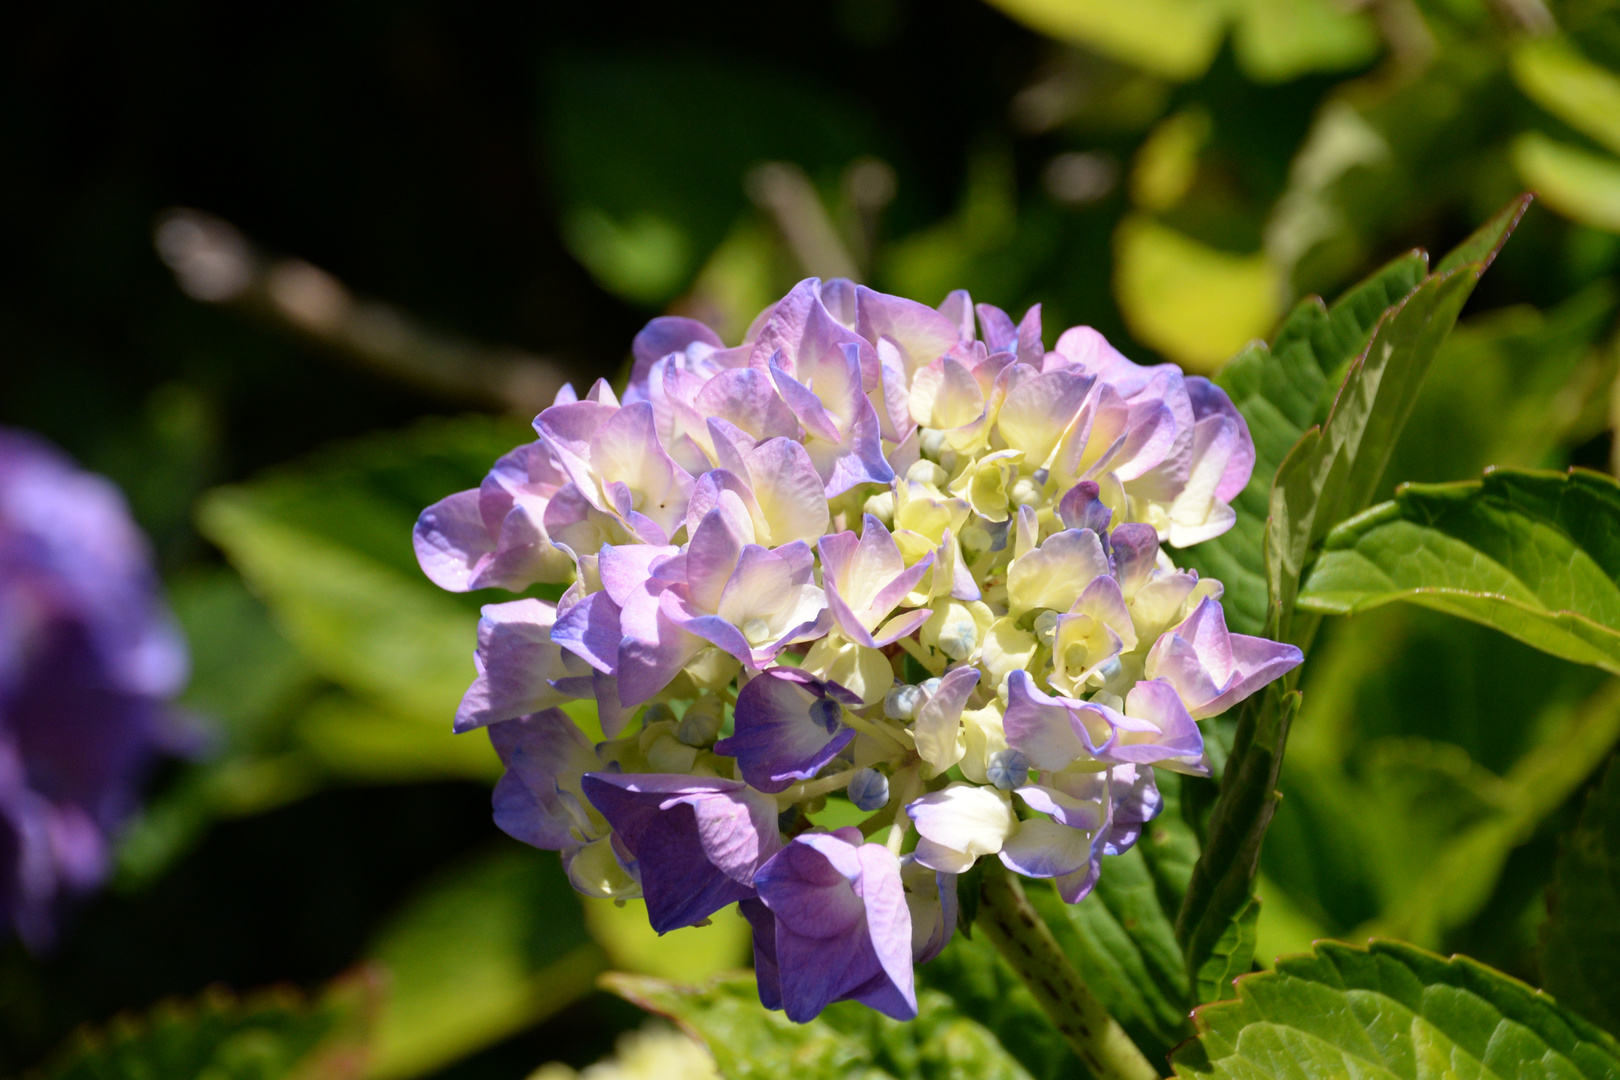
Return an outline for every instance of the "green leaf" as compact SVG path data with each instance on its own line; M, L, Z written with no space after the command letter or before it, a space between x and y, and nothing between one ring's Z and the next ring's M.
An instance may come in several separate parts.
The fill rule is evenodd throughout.
M616 970L694 982L743 965L752 958L752 930L735 904L713 914L707 926L690 926L659 934L649 924L645 900L635 899L619 902L596 898L584 898L585 924Z
M1387 469L1376 499L1390 499L1396 482L1439 482L1480 475L1488 466L1531 468L1552 466L1607 426L1607 388L1613 377L1612 363L1596 345L1612 324L1617 294L1614 282L1602 279L1544 313L1526 304L1497 309L1460 323L1437 355L1416 407Z
M246 484L215 490L199 506L199 527L226 555L269 609L276 626L315 671L347 691L347 696L326 699L299 722L325 769L370 780L451 776L493 780L501 768L482 736L451 737L448 725L474 673L472 659L478 598L444 594L419 573L411 546L411 528L420 509L452 491L476 486L494 459L531 433L519 425L480 418L433 422L349 444Z
M1567 40L1560 37L1526 38L1511 55L1510 69L1515 81L1528 97L1557 117L1598 142L1614 153L1620 154L1620 76L1587 60Z
M1549 918L1542 928L1540 962L1545 987L1565 1005L1615 1033L1620 1031L1620 756L1611 759L1600 786L1591 792L1576 828L1563 838L1553 883L1549 890Z
M1578 469L1565 474L1495 469L1478 482L1404 486L1393 500L1346 522L1332 533L1302 592L1301 607L1314 612L1348 615L1397 601L1419 604L1488 625L1553 655L1620 674L1620 484L1605 475Z
M1220 793L1211 814L1206 844L1194 869L1176 923L1176 933L1200 994L1212 983L1206 966L1222 954L1229 955L1241 938L1230 937L1230 924L1242 920L1253 905L1254 881L1258 871L1260 847L1279 800L1276 788L1287 732L1300 703L1299 692L1285 692L1274 683L1245 703L1229 761L1222 775Z
M937 958L917 969L918 984L946 994L963 1015L992 1030L1035 1080L1067 1080L1085 1069L1027 987L984 934L957 934Z
M1313 71L1333 71L1358 66L1376 55L1379 41L1371 23L1361 13L1348 11L1321 0L1245 0L1236 4L1214 0L1140 0L1126 7L1100 0L992 0L1001 10L1043 34L1095 50L1170 79L1195 79L1209 67L1231 23L1235 23L1235 55L1245 75L1262 82L1282 82Z
M440 874L411 898L375 941L367 954L388 973L389 994L378 1022L368 1076L382 1080L399 1080L424 1074L531 1025L592 991L597 975L607 967L607 959L587 933L579 901L554 854L509 845Z
M237 574L223 567L184 576L170 588L170 600L190 646L193 673L179 704L208 728L212 751L204 760L188 766L145 805L120 839L118 885L132 889L153 881L218 818L260 812L308 794L321 783L320 770L308 756L298 753L285 736L289 722L324 685L317 672L273 627L263 606L247 592Z
M782 1014L761 1007L753 975L744 973L717 978L701 986L685 986L649 977L612 974L601 980L607 988L641 1007L670 1017L709 1047L722 1074L730 1080L938 1080L1029 1080L1030 1075L988 1029L964 1015L943 993L924 989L918 995L919 1017L901 1024L855 1002L837 1002L808 1024L794 1024Z
M1160 1058L1190 1033L1185 1021L1191 1000L1187 966L1175 934L1174 924L1198 846L1180 812L1177 786L1167 774L1159 777L1166 804L1135 846L1123 854L1105 859L1096 887L1080 904L1067 904L1049 883L1031 881L1025 891L1094 995L1150 1058Z
M279 1080L294 1077L328 1080L361 1075L369 1026L378 991L371 978L364 974L335 982L315 1001L287 988L239 998L222 989L213 989L193 1000L163 1002L142 1015L121 1015L103 1028L78 1030L36 1074L41 1080Z
M1292 727L1280 789L1285 797L1266 838L1262 869L1269 882L1260 929L1263 944L1281 898L1307 920L1290 941L1262 951L1262 962L1323 937L1396 936L1422 947L1466 947L1490 962L1524 971L1543 906L1538 892L1551 874L1550 819L1559 814L1620 732L1620 696L1604 672L1556 659L1482 627L1412 606L1394 605L1368 615L1332 623L1312 656L1300 719Z
M1552 208L1575 221L1612 232L1620 232L1620 161L1608 155L1594 153L1535 132L1526 132L1514 140L1512 147L1513 164L1523 182L1535 188Z
M1388 270L1336 307L1340 319L1304 304L1277 335L1277 354L1308 345L1325 373L1339 354L1352 356L1322 424L1309 428L1280 463L1270 492L1264 539L1268 636L1308 648L1317 623L1314 617L1294 626L1295 595L1314 546L1333 524L1364 506L1376 488L1432 360L1478 280L1529 204L1529 196L1520 196L1445 258L1436 272L1381 315L1364 345L1352 353L1359 339L1355 331L1378 308L1380 286L1386 296L1404 282L1399 271ZM1277 806L1276 786L1290 722L1300 703L1291 678L1252 697L1241 706L1231 754L1222 771L1219 794L1209 820L1207 838L1175 925L1191 973L1203 971L1225 941L1242 943L1228 932L1252 904L1261 843ZM1419 269L1415 260L1406 263L1408 274Z
M1231 630L1249 634L1262 634L1266 623L1265 530L1272 480L1281 462L1316 418L1331 374L1358 352L1384 311L1415 289L1427 273L1427 255L1414 251L1395 260L1346 293L1329 309L1316 296L1300 302L1279 329L1273 347L1256 342L1235 356L1215 378L1247 420L1256 448L1256 461L1249 484L1233 503L1238 515L1235 527L1220 537L1177 554L1182 563L1224 582L1223 604Z
M1187 973L1171 920L1160 907L1152 878L1140 854L1134 850L1108 860L1092 894L1078 904L1066 904L1049 883L1033 882L1025 891L1094 995L1149 1057L1160 1057L1185 1036L1183 1028L1189 996Z
M1233 997L1233 979L1252 970L1256 953L1258 921L1261 907L1260 898L1254 897L1227 925L1221 936L1211 947L1209 956L1201 963L1194 974L1198 1001L1207 1002Z
M1466 958L1445 959L1400 943L1375 942L1365 949L1325 941L1310 955L1280 960L1276 971L1248 976L1237 982L1237 1000L1204 1006L1194 1014L1199 1037L1178 1049L1171 1061L1181 1077L1240 1077L1244 1078L1337 1076L1409 1078L1436 1076L1613 1078L1620 1070L1620 1044L1536 990Z
M1525 195L1497 214L1442 262L1436 273L1384 315L1364 349L1352 361L1324 422L1306 433L1281 464L1272 489L1266 543L1270 636L1308 645L1315 621L1310 619L1296 632L1292 626L1295 595L1311 549L1337 522L1360 510L1371 498L1413 406L1429 365L1484 271L1529 204Z

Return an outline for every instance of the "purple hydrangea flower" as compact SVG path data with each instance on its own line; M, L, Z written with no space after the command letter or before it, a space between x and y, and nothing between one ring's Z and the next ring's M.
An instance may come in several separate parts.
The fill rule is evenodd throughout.
M1218 715L1300 664L1304 654L1295 646L1258 637L1228 633L1221 605L1212 598L1205 598L1181 624L1156 642L1147 657L1146 674L1149 679L1162 679L1175 688L1193 718L1202 719Z
M898 858L882 844L864 843L858 829L846 828L830 833L798 836L753 876L759 898L742 906L753 927L761 1000L769 1008L780 1008L795 1022L808 1022L834 1001L854 999L897 1019L912 1019L917 1013L913 966L913 928Z
M730 903L754 897L754 872L780 848L775 802L737 781L686 776L591 773L582 778L584 794L614 828L615 835L634 859L652 927L660 933L697 924Z
M839 685L817 679L795 668L772 668L749 681L738 694L734 734L716 743L715 752L735 757L744 778L758 790L775 793L788 789L795 781L812 777L850 743L856 733L840 721L845 708L861 706L860 699Z
M573 581L554 607L530 598L484 609L476 678L457 717L457 730L486 725L509 770L496 795L501 827L537 845L560 848L575 886L593 896L645 896L658 930L693 924L735 900L753 924L761 999L800 1021L847 997L902 1017L915 1011L910 968L942 949L956 922L955 876L989 854L1077 902L1096 882L1102 855L1126 851L1161 807L1153 770L1207 771L1198 722L1297 664L1297 649L1225 633L1218 582L1174 567L1173 550L1227 530L1256 460L1248 427L1224 391L1171 365L1137 366L1087 326L1068 329L1045 351L1039 305L1014 318L957 290L935 309L842 280L807 279L761 312L734 346L691 318L658 317L634 339L634 367L622 397L600 380L581 398L567 389L534 422L540 440L501 459L481 490L453 496L424 514L417 549L425 570L447 588L526 587L565 558ZM866 845L855 830L818 835L807 814L839 791L889 842ZM593 697L608 741L594 747L554 706Z
M0 430L0 915L31 948L46 947L54 938L54 915L62 900L100 885L110 868L110 837L136 807L141 780L162 750L176 748L179 731L164 703L185 683L188 663L185 645L164 603L145 539L130 518L123 497L108 481L82 471L52 448L23 433Z

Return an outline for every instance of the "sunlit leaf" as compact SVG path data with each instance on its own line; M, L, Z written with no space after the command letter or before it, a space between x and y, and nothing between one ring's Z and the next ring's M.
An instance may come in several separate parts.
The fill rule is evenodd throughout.
M1549 917L1542 931L1540 962L1545 987L1564 1004L1615 1033L1620 1031L1620 757L1612 758L1600 786L1591 793L1577 827L1563 838L1555 879L1549 890Z
M368 951L387 973L389 992L377 1025L368 1077L390 1080L419 1076L537 1022L589 992L608 961L586 930L579 902L555 855L510 845L445 872L409 899Z
M1551 207L1581 223L1620 233L1620 160L1572 146L1536 132L1525 132L1514 141L1512 149L1513 162L1523 183L1536 190Z
M761 1007L752 974L719 977L699 987L685 986L648 977L613 974L602 980L609 989L645 1009L668 1016L707 1044L726 1080L846 1080L971 1080L1029 1080L1029 1074L987 1028L966 1017L939 991L922 990L918 996L919 1014L916 1020L902 1024L852 1001L829 1006L816 1020L800 1025Z
M1576 469L1566 474L1496 470L1479 482L1404 486L1393 500L1346 522L1330 535L1301 595L1301 607L1320 613L1351 614L1396 601L1419 604L1486 624L1555 655L1620 674L1620 484L1604 475Z
M1212 945L1208 954L1194 973L1197 1001L1206 1002L1233 997L1233 980L1251 971L1256 955L1258 922L1261 912L1261 901L1255 896L1226 925L1221 935Z
M1603 672L1550 657L1490 630L1417 607L1394 605L1359 617L1329 623L1307 669L1302 716L1292 729L1280 789L1285 797L1266 837L1261 938L1281 899L1307 924L1288 942L1261 952L1262 961L1321 937L1390 935L1430 948L1464 946L1490 962L1526 973L1541 901L1538 891L1552 873L1548 829L1620 731L1620 702Z
M1242 0L1234 5L1214 0L1152 0L1124 6L1101 0L991 0L1001 10L1047 36L1096 49L1118 59L1171 79L1191 79L1203 73L1210 65L1231 21L1236 21L1236 56L1246 74L1260 81L1282 81L1316 70L1339 70L1369 61L1379 47L1376 35L1366 18L1321 0Z
M1220 251L1143 216L1123 220L1115 237L1115 295L1134 337L1191 371L1210 371L1249 341L1264 334L1276 322L1281 281L1264 254L1240 255Z
M1448 960L1396 942L1376 942L1366 950L1326 941L1311 955L1280 960L1276 971L1248 976L1237 983L1238 1000L1205 1006L1194 1014L1199 1038L1178 1049L1172 1060L1178 1076L1243 1078L1341 1076L1416 1078L1440 1075L1487 1077L1561 1076L1599 1080L1620 1072L1620 1044L1533 989L1463 957Z
M1323 423L1307 432L1280 465L1271 495L1266 546L1271 636L1308 644L1312 623L1294 628L1293 610L1300 577L1312 547L1338 522L1360 510L1370 500L1414 404L1429 366L1477 282L1528 206L1528 196L1517 199L1443 260L1430 277L1381 319L1365 349L1352 360Z
M1488 466L1546 467L1608 425L1606 387L1613 374L1596 344L1608 329L1617 304L1614 283L1602 279L1544 313L1525 304L1498 309L1460 323L1438 353L1413 414L1397 446L1379 490L1379 499L1389 499L1396 482L1439 482L1480 475Z
M1228 961L1249 935L1240 930L1234 937L1231 925L1253 918L1254 888L1261 845L1280 798L1276 789L1287 733L1300 702L1299 692L1284 692L1276 682L1245 703L1228 762L1222 774L1220 794L1211 813L1204 847L1192 874L1175 926L1197 992L1220 992Z
M476 419L434 423L349 444L250 483L216 490L202 502L198 524L207 537L222 548L307 665L353 697L325 697L297 723L319 746L325 768L370 779L413 777L445 775L490 779L500 768L485 738L450 736L449 723L471 678L477 598L452 596L437 589L416 568L410 533L418 510L454 490L476 486L494 458L533 433L518 424Z
M1231 630L1249 634L1263 633L1266 620L1264 533L1272 480L1280 463L1314 421L1329 386L1328 376L1341 369L1361 348L1386 309L1410 293L1427 275L1427 256L1420 251L1397 258L1339 298L1330 309L1315 297L1300 302L1278 330L1273 348L1257 341L1234 357L1214 378L1246 418L1256 447L1256 462L1249 484L1234 503L1238 521L1228 533L1177 554L1184 563L1224 582L1223 604Z
M1538 37L1527 39L1517 46L1511 57L1510 69L1517 84L1531 99L1566 123L1594 139L1614 153L1620 154L1620 76L1589 61L1563 37Z
M1187 970L1173 929L1173 914L1166 915L1159 903L1153 881L1138 851L1134 850L1108 860L1092 894L1079 904L1068 905L1048 883L1034 882L1025 891L1092 992L1150 1058L1161 1056L1187 1035L1184 1026L1189 999Z
M746 964L752 957L752 929L734 905L712 914L710 926L677 928L660 936L649 924L645 901L636 898L619 904L609 899L583 899L585 920L590 933L606 953L614 969L693 983Z

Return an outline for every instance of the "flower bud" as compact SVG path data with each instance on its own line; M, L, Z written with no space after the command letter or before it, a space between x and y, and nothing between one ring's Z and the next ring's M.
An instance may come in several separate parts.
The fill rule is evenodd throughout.
M912 482L931 485L936 488L942 488L949 481L949 475L943 467L933 461L923 458L913 463L907 471L906 478Z
M913 719L917 708L924 698L924 693L918 685L903 684L892 687L886 694L884 700L884 715L892 720L903 721Z
M1020 476L1011 486L1009 493L1010 501L1016 506L1030 505L1039 507L1045 497L1043 485L1030 476Z
M1022 786L1028 781L1029 767L1028 757L1021 751L1009 748L997 751L988 758L986 769L986 776L994 786L1003 791L1009 791Z
M1042 611L1035 619L1032 628L1037 638L1042 645L1048 648L1052 647L1059 616L1056 611L1048 609Z
M863 513L877 518L887 526L892 525L895 511L895 500L892 490L885 490L868 498L863 505Z
M871 768L865 768L856 772L850 781L847 791L850 801L861 811L872 812L882 809L889 801L890 791L888 778L878 770Z
M643 729L661 723L670 722L676 719L673 709L668 704L661 702L655 702L645 709L642 718Z
M812 719L824 726L829 733L836 732L841 722L843 714L843 706L837 701L829 697L823 697L809 707L809 712Z
M677 739L686 745L699 748L711 746L718 737L723 724L723 703L717 696L707 695L690 705L681 719L676 732Z

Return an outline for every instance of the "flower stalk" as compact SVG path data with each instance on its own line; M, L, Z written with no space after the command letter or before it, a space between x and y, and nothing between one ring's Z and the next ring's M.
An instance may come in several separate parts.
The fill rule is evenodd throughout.
M1156 1080L1161 1075L1113 1017L1091 993L1014 876L994 861L986 860L977 923L1032 993L1069 1045L1098 1080Z

